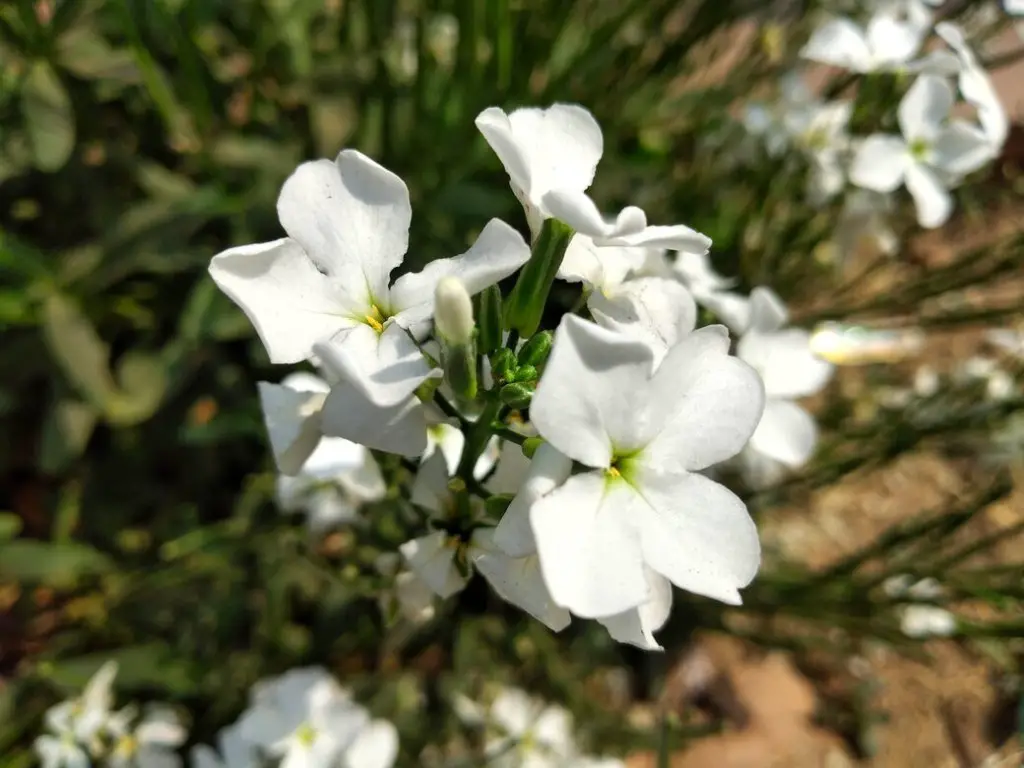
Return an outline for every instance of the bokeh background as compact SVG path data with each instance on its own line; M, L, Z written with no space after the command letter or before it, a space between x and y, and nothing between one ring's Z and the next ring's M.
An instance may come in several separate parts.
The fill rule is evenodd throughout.
M984 381L956 375L964 362L985 352L983 330L1020 323L1023 295L1021 135L1015 130L1000 162L958 190L958 214L945 229L923 235L907 210L893 220L903 245L891 258L860 249L842 255L832 240L839 205L808 206L800 163L750 154L738 113L750 99L770 99L816 17L815 3L766 4L718 0L11 0L0 6L0 686L0 766L28 766L41 712L110 657L120 660L122 690L172 703L191 715L193 740L205 743L242 708L251 682L300 663L324 663L402 731L403 765L426 764L461 737L449 697L495 680L515 682L568 705L595 746L653 766L655 752L688 766L726 766L730 740L755 738L755 752L783 762L736 762L740 765L974 765L1001 750L1011 762L1021 715L1024 401L987 397ZM815 404L824 439L814 463L776 488L744 492L761 523L768 554L764 571L736 612L679 594L659 655L633 651L582 625L556 636L498 601L478 579L423 627L387 619L375 598L386 583L373 563L408 537L409 525L384 502L367 511L367 525L312 539L300 521L281 515L254 383L280 379L244 317L205 274L211 256L224 248L280 236L274 205L281 183L299 162L355 146L401 176L409 187L414 211L409 268L463 251L493 215L527 230L503 171L472 123L480 109L578 101L596 114L606 147L592 194L605 207L640 204L653 222L683 222L713 237L713 265L745 288L768 284L791 304L797 324L832 320L923 329L929 342L913 355L844 368ZM903 572L939 577L963 618L957 637L921 645L900 632L898 607L879 585ZM988 31L1011 114L1019 102L1016 38L1005 26ZM906 390L924 363L942 373L938 393L894 408L883 395ZM886 82L864 81L856 95L864 109L892 94ZM835 95L852 85L842 73L820 71L820 88ZM695 685L693 667L713 670L714 685ZM969 3L951 3L948 14L970 13ZM1003 361L1019 385L1020 361Z

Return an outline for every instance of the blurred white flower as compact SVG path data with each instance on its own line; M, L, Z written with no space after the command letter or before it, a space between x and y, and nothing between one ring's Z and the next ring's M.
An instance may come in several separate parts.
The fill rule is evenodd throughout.
M843 165L844 158L850 147L850 139L847 129L853 106L852 102L844 101L810 105L803 110L793 113L790 118L790 129L793 133L796 145L807 158L811 167L808 183L809 200L816 204L820 204L832 198L842 190L846 180Z
M888 194L904 184L915 201L919 225L928 228L940 227L950 216L953 202L947 187L952 181L979 168L991 158L991 143L977 127L960 120L948 120L954 99L953 89L945 79L932 75L923 75L916 80L899 104L898 120L903 136L876 134L865 139L857 151L850 169L850 181L856 185Z
M999 348L1013 356L1020 358L1024 358L1024 332L1007 329L991 329L985 333L985 338L988 343Z
M926 365L922 365L916 370L913 381L913 391L917 396L926 398L935 395L938 391L940 387L940 379L938 374L934 369Z
M952 49L958 60L958 87L963 98L977 110L978 119L984 136L988 139L992 158L997 157L1009 134L1009 118L998 94L988 74L977 60L967 41L962 28L951 22L941 22L936 25L935 31Z
M800 52L800 57L862 73L912 68L912 61L919 51L930 26L930 14L899 14L890 6L883 6L877 10L864 27L848 18L840 17L827 21L816 29Z
M751 292L750 324L738 342L737 355L759 373L763 381L766 399L763 415L741 456L741 463L752 485L757 486L774 479L777 473L771 470L770 462L777 462L788 468L798 468L810 458L817 443L817 427L813 417L796 403L796 399L817 393L826 385L833 372L832 365L816 356L811 349L809 333L803 329L786 327L788 312L779 298L767 288L760 287Z
M744 126L751 135L759 137L764 144L766 151L772 156L780 156L790 147L793 139L792 116L802 114L818 102L807 86L802 73L797 71L785 74L779 80L778 98L773 102L755 102L747 105L744 109L742 120Z
M113 684L118 668L116 662L111 661L102 665L87 683L81 695L51 707L44 715L44 725L49 732L37 738L34 743L35 750L45 768L87 768L90 764L90 755L98 755L103 747L102 737L108 729L112 715L113 697Z
M407 249L411 210L407 188L400 178L355 150L343 150L335 162L320 160L301 164L285 182L278 200L278 216L288 236L272 242L232 248L213 257L209 270L217 285L248 314L274 363L294 363L311 357L318 342L336 348L336 363L347 380L379 407L393 407L404 401L433 372L411 335L433 316L435 286L444 276L456 274L472 294L514 272L530 257L529 249L517 231L495 218L488 223L471 249L461 256L434 261L423 271L404 274L391 285L390 273L403 262Z
M252 689L250 707L239 720L238 727L241 739L279 759L282 768L389 768L397 753L397 735L392 725L382 721L371 721L369 714L322 668L309 667L290 670L280 677L260 682Z
M931 637L942 637L952 635L956 630L956 619L954 615L942 607L923 603L910 603L899 606L901 632L909 637L917 639ZM915 582L911 577L904 575L889 578L883 585L884 591L891 597L922 601L935 601L944 594L941 585L933 578L927 578Z
M258 764L255 758L254 747L243 738L238 722L221 730L217 736L218 750L216 751L206 745L198 745L192 748L190 755L191 761L191 768L256 768Z
M166 706L151 706L140 721L136 722L137 712L135 707L129 706L114 715L109 721L108 728L114 742L107 764L111 768L178 768L182 763L175 750L187 740L187 732L174 712Z
M724 487L699 474L702 469L736 454L750 437L763 409L763 389L753 369L728 354L729 336L721 325L704 328L682 337L655 370L651 347L567 314L556 331L553 349L531 405L531 415L539 434L562 453L589 467L531 505L530 516L544 578L556 602L581 617L606 618L643 605L652 597L645 566L687 590L733 604L740 603L739 589L752 581L761 560L757 532L742 502Z
M499 693L489 707L486 717L494 732L487 741L486 752L490 757L487 764L502 768L564 768L576 757L576 747L573 735L571 715L564 709L532 698L519 689L505 688Z
M501 162L509 176L512 189L523 205L532 231L536 237L544 220L550 218L559 219L580 234L591 237L598 246L648 246L703 253L710 247L710 239L686 226L648 226L645 213L635 206L628 206L612 218L606 219L586 192L593 180L597 165L603 153L603 136L599 126L591 113L579 105L555 104L547 108L520 108L508 114L496 107L487 108L476 117L476 125Z

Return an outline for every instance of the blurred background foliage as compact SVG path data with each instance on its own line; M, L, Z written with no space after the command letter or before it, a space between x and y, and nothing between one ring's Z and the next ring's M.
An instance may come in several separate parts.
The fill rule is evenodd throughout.
M566 702L613 752L654 742L620 714L627 701L655 695L668 658L635 653L580 622L557 637L493 597L478 579L423 628L383 619L375 597L386 582L373 563L407 538L412 525L389 500L366 512L363 524L316 541L273 505L274 478L255 392L257 379L279 380L246 319L215 287L204 271L212 255L229 246L278 237L275 203L280 184L299 161L355 146L408 182L414 210L410 267L462 251L492 215L526 228L504 173L472 124L480 109L574 101L590 108L604 129L605 151L593 194L607 208L634 202L659 224L682 221L714 238L714 267L749 286L767 282L811 319L901 317L916 324L932 299L941 300L929 323L1001 322L1016 306L969 311L948 297L997 282L1021 267L1021 235L976 249L942 270L904 263L905 289L872 294L826 248L839 204L814 209L802 203L804 167L763 157L747 165L735 119L737 99L766 95L793 61L813 7L798 3L770 16L762 3L713 0L12 0L0 6L0 594L1 751L5 765L26 765L41 710L110 657L121 660L121 687L181 705L194 714L193 738L203 742L239 711L253 680L299 663L326 663L399 726L408 765L425 746L459 738L446 694L507 678ZM964 629L976 638L1022 634L1020 564L955 569L987 546L954 536L983 507L1012 489L1003 463L979 465L977 489L962 504L886 533L877 545L814 575L771 556L737 620L726 625L718 607L681 595L661 642L678 650L695 629L721 627L764 644L803 649L827 644L845 653L868 637L906 644L881 582L891 571L941 576L955 597L981 598L998 607L997 618ZM809 471L776 489L747 495L759 513L866 466L887 463L926 440L973 458L993 430L1021 411L1021 399L990 403L971 388L936 395L912 410L864 412L856 398L835 388L822 401L824 444ZM1002 180L969 185L959 192L965 216L979 216L1014 189ZM869 104L893 83L867 81L856 94ZM880 385L896 375L883 365L865 375ZM688 735L677 722L660 736L677 743ZM914 228L908 213L895 222L901 234ZM384 459L385 474L407 471Z

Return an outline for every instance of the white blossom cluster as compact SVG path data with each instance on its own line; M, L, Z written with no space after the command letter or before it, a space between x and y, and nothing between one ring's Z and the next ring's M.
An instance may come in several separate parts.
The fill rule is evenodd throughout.
M875 240L879 251L893 253L897 241L885 222L892 208L892 194L904 186L913 200L920 227L935 228L949 220L954 204L949 190L998 157L1009 133L1009 120L990 79L959 25L949 21L935 22L931 5L942 4L923 0L875 0L864 23L846 15L829 18L815 30L799 54L806 60L841 68L860 77L888 75L904 93L891 112L877 116L887 122L894 116L898 131L854 136L848 132L858 99L822 101L808 87L804 72L792 72L781 81L778 100L773 104L752 104L743 115L747 131L760 137L769 154L778 155L794 150L805 156L811 169L808 181L810 202L820 204L847 191L835 241L841 252L850 250L853 242L867 234ZM1019 14L1022 9L1008 2L1006 11Z
M79 695L51 707L44 716L45 733L36 739L34 746L42 768L89 768L94 765L112 768L176 768L182 764L175 751L187 739L187 732L171 708L160 705L149 706L142 714L134 704L115 711L113 685L118 669L115 662L107 662L93 676Z
M739 497L709 476L722 462L737 461L754 481L766 482L809 459L818 434L812 417L794 401L825 386L832 367L812 354L807 332L787 326L786 308L766 287L740 296L706 262L711 239L683 225L654 226L635 205L605 217L587 194L604 148L601 130L588 110L558 103L546 109L484 110L475 122L505 168L530 225L531 245L500 219L489 221L467 252L394 277L407 252L411 209L407 187L398 177L355 150L301 165L283 185L277 207L285 238L231 249L214 257L209 273L252 321L273 363L309 362L320 374L291 374L279 384L260 382L259 390L278 470L282 506L306 509L314 528L352 519L360 505L388 492L369 451L387 452L418 461L416 477L397 497L425 515L424 532L399 547L407 568L382 563L382 570L396 574L394 594L381 600L413 618L432 615L427 592L445 599L461 590L475 571L501 596L558 632L575 616L600 621L614 639L648 649L660 648L653 634L669 617L673 586L734 605L759 568L760 548L756 529ZM582 284L584 301L552 331L537 330L554 278ZM698 301L740 336L733 355L726 325L697 326ZM516 286L504 297L495 284L518 271Z

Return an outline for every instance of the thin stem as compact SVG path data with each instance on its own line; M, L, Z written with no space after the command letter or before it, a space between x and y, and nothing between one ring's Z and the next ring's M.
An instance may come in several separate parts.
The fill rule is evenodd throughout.
M527 437L497 423L493 423L491 426L492 433L503 439L517 444L521 446L526 441Z
M465 419L439 391L435 391L433 399L443 413L447 416L458 420L460 424L464 425L467 423Z
M519 332L515 329L511 329L508 334L505 346L508 349L514 352L518 343L519 339Z

